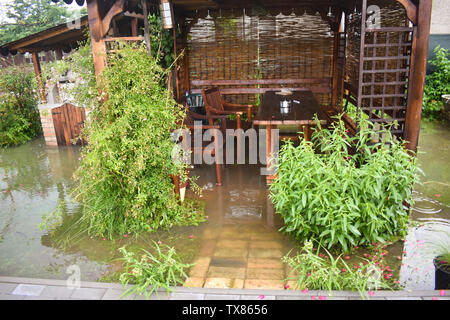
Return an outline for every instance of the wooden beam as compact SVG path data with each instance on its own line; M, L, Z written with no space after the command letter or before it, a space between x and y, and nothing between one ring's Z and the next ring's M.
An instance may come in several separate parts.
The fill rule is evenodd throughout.
M396 1L403 5L405 9L409 20L415 25L417 25L417 8L415 4L410 0L398 0Z
M52 31L48 31L48 32L43 31L42 34L38 34L35 36L30 36L30 39L22 41L18 41L10 46L8 46L9 51L10 50L18 50L24 47L32 45L43 40L49 39L65 33L70 31L71 29L70 30L67 26L63 26L61 27L56 29ZM82 20L81 23L81 27L86 25L89 22L86 20Z
M42 75L38 52L33 52L32 54L32 58L34 70L37 82L38 91L40 96L40 99L42 103L47 103L45 93L44 84L42 80Z
M419 4L417 27L414 28L411 61L411 66L408 89L408 101L405 124L404 139L407 143L406 147L410 150L416 151L417 149L420 127L424 90L428 50L431 22L432 4L432 0L421 0Z
M101 18L102 30L102 31L100 39L104 37L108 31L110 27L111 21L113 17L123 12L124 4L125 0L116 0L116 1L108 12L102 20Z

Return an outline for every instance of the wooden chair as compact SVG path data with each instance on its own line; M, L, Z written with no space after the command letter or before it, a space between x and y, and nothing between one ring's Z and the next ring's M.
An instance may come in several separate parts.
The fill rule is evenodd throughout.
M224 101L221 95L218 87L213 87L211 88L202 90L203 99L207 115L209 116L222 115L228 115L235 114L237 118L237 129L241 129L241 115L246 112L248 116L248 121L251 121L252 116L257 110L257 106L253 105L246 105L234 104ZM213 125L213 120L210 118L210 125Z
M225 124L226 115L204 115L198 114L190 110L187 105L185 106L186 116L184 120L184 125L193 133L195 126L195 121L200 121L206 120L212 124L207 125L201 124L201 130L213 129L217 129L224 133L226 129ZM215 167L216 169L216 184L221 187L222 181L221 167L219 155L214 151L219 148L219 141L217 137L217 133L218 132L214 131L213 136L215 147L211 150L207 150L206 148L210 142L202 142L201 148L196 148L191 141L191 149L192 153L196 154L200 154L203 156L204 152L209 152L212 157L213 155L216 159ZM215 125L213 120L221 120L221 125ZM223 138L222 145L225 141Z

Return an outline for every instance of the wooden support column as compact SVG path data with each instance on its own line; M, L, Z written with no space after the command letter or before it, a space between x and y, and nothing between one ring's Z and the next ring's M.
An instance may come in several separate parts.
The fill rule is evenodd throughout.
M181 96L180 89L180 85L178 65L178 57L176 41L177 41L176 37L176 33L177 23L175 22L173 29L173 36L174 56L175 60L174 65L175 71L176 91L176 100L179 101L180 101Z
M136 37L138 32L137 28L138 26L138 20L137 18L133 18L131 22L131 33L133 37Z
M34 70L36 77L39 95L39 97L42 103L47 103L46 98L43 80L42 79L42 75L40 63L38 53L39 52L36 51L32 52L32 58Z
M56 49L55 51L55 55L57 60L62 60L63 56L63 54L62 49Z
M416 151L417 149L420 127L424 90L428 50L431 20L432 4L432 0L421 0L417 12L417 25L415 29L413 37L411 63L408 90L408 104L406 114L404 138L407 142L406 146L408 150Z
M147 0L142 0L142 4L144 19L144 36L147 47L148 52L150 56L152 56L151 45L150 33L148 19L148 15Z
M104 32L102 22L102 20L100 16L99 5L100 0L88 0L87 3L88 18L91 35L91 43L93 55L93 60L95 71L95 75L98 76L101 72L105 66L105 62L106 54L105 46L102 40Z
M339 76L339 46L340 42L339 33L339 27L342 15L342 12L338 12L336 15L335 21L333 25L334 39L333 49L332 82L332 106L336 107L338 103L338 98Z

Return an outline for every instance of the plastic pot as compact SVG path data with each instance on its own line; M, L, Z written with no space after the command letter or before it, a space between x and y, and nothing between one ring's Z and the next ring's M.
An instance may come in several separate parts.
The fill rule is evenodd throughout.
M440 263L441 259L439 256L434 258L433 263L435 267L435 290L446 290L450 289L450 267L445 267L443 263Z

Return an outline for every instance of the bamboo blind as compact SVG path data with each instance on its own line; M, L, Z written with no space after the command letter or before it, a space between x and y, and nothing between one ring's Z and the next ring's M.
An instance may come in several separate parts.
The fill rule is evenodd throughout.
M286 9L279 11L266 10L259 8L259 12L255 13L255 9L246 9L234 10L232 14L210 13L205 17L199 18L190 30L187 41L190 80L228 80L309 79L313 78L330 79L327 86L331 87L333 44L333 34L328 23L319 12L302 10ZM239 94L224 97L231 102L240 103L257 103L258 96L254 94ZM321 104L330 104L331 94L320 92L315 95ZM313 88L320 85L306 83L303 87ZM243 85L249 88L255 88L259 85ZM258 87L273 87L273 85L263 84ZM219 88L225 88L238 87L224 85ZM198 86L190 89L202 89Z

